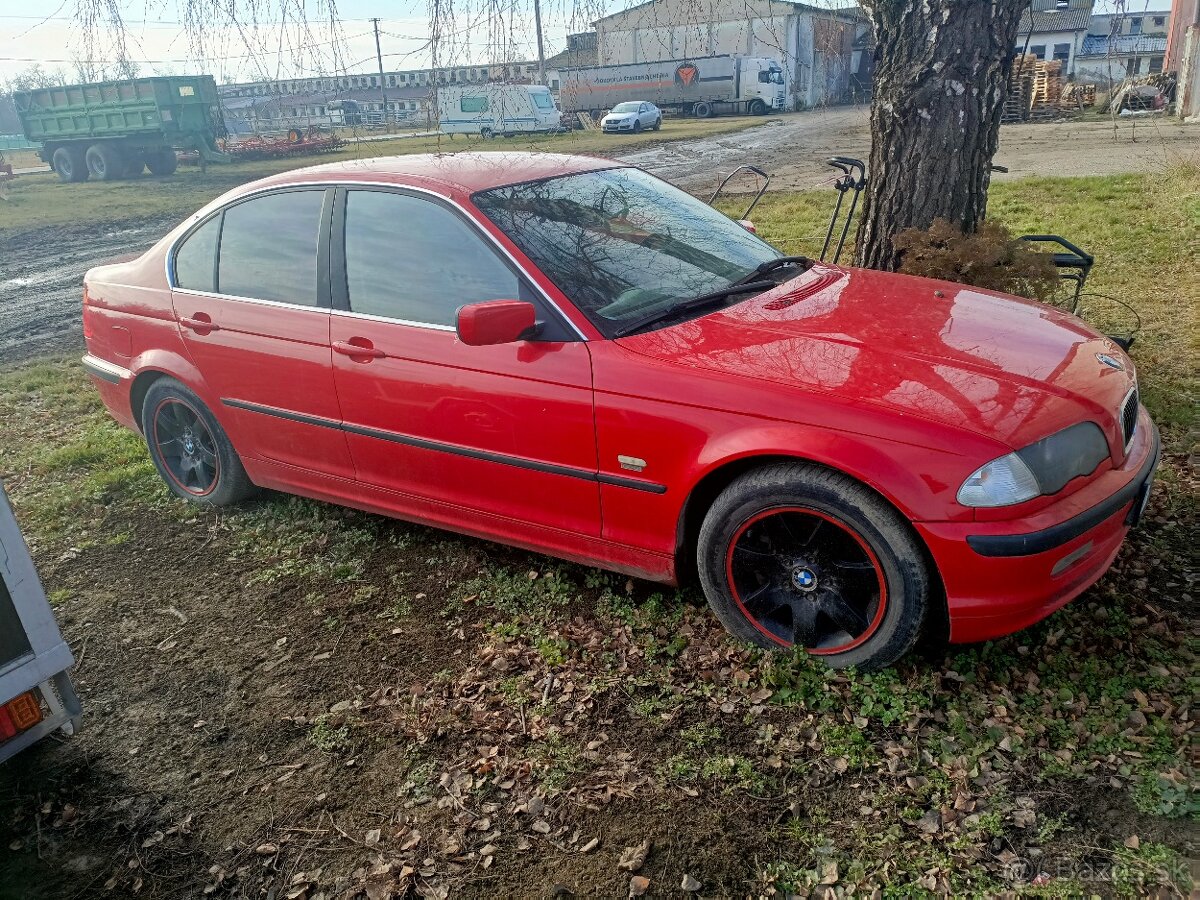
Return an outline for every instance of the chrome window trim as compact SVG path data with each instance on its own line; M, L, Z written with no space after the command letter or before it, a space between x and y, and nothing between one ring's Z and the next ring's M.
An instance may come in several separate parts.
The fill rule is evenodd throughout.
M320 306L307 306L179 288L174 283L172 265L178 245L193 233L198 224L225 210L229 205L263 194L284 190L374 187L411 192L436 198L450 205L468 221L469 226L500 252L546 304L553 308L582 342L590 340L571 318L541 287L524 266L486 229L481 228L470 212L448 195L426 188L395 182L367 180L340 180L303 182L265 186L242 194L210 212L201 219L199 212L193 215L194 222L171 243L164 258L165 277L169 289L195 295L273 305L284 308L307 309L319 309L328 312L344 312ZM452 327L350 313L360 317L439 330L456 330Z
M171 291L175 293L256 304L278 307L288 309L307 311L312 311L327 314L331 311L329 307L313 304L309 305L289 303L288 302L246 297L177 287L172 287Z
M347 310L332 309L328 310L332 315L391 324L396 324L439 331L457 332L456 326L421 322L358 312Z

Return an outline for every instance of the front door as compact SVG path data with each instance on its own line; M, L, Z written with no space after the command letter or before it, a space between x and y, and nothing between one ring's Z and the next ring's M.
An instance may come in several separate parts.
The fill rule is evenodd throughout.
M398 190L351 189L339 194L333 227L332 278L335 308L331 320L334 372L346 435L359 480L378 487L479 513L594 536L601 532L589 353L586 345L544 303L462 212L437 198ZM464 304L495 299L526 299L537 304L544 327L538 339L497 346L471 347L458 341L454 326L456 310ZM344 253L336 240L344 233Z
M332 214L333 189L311 188L276 191L233 203L205 221L182 240L172 258L173 305L185 346L204 381L209 401L240 454L351 479L354 473L345 437L339 429L340 412L334 387L329 340L329 294L326 263L328 222Z

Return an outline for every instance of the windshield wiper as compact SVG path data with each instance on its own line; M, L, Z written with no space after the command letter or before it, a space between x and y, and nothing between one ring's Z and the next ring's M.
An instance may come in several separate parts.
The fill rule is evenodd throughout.
M614 331L614 338L624 337L649 325L717 303L737 294L768 290L776 286L775 281L736 282L718 290L699 295L629 322Z
M761 276L788 265L804 266L805 271L812 266L812 260L804 256L781 256L763 262L746 275L734 282L731 286L741 285L757 279Z

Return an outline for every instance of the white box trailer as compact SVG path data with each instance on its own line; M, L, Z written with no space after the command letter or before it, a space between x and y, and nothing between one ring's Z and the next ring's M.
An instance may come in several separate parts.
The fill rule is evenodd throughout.
M67 671L74 663L73 654L61 635L2 485L0 485L0 763L58 729L70 734L79 726L80 706Z
M498 135L557 131L561 126L561 114L549 89L539 85L489 83L474 85L450 85L437 87L437 107L441 132L449 134L479 134L486 138Z
M785 87L782 67L775 59L724 55L700 58L561 69L559 100L564 111L598 114L623 101L649 101L662 108L672 108L699 117L727 114L746 114L763 115L771 111L782 111L785 103Z

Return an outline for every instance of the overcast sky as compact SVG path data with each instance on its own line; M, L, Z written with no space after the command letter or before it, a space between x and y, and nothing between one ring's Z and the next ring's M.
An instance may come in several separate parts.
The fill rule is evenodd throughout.
M376 70L375 49L370 16L379 15L385 69L417 68L430 65L428 0L338 0L341 41L336 43L327 27L314 26L306 33L272 23L238 34L231 29L205 28L202 59L179 22L181 0L118 0L125 12L130 57L141 64L143 74L208 71L222 81ZM73 59L88 58L82 30L73 18L78 0L5 0L0 11L0 80L9 78L38 61L45 69L62 69L74 80ZM458 12L443 43L441 64L494 62L501 54L529 59L537 58L530 1L526 0L457 0L452 4ZM543 0L543 21L547 56L564 48L566 33L590 30L590 22L602 14L632 5L637 0ZM1129 12L1170 9L1170 0L1128 0ZM111 42L103 35L90 56L102 63L114 58ZM488 25L488 8L505 10L506 21ZM1095 12L1111 11L1114 0L1098 0ZM294 0L276 0L271 6L298 5ZM831 6L844 5L844 0L825 0Z

